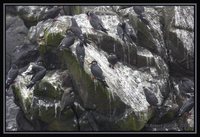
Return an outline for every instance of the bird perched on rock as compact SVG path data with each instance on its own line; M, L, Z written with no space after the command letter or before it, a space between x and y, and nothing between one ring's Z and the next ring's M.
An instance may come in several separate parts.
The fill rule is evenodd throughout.
M75 39L75 37L73 33L69 30L67 30L66 33L66 37L64 38L63 39L59 45L58 47L61 51L63 48L68 48L69 49L72 44L73 46Z
M113 68L114 70L114 67L118 60L117 56L115 54L111 53L111 55L110 53L107 59L110 64L109 63L109 67Z
M65 107L69 107L70 106L74 103L75 97L74 92L72 92L72 88L67 88L64 92L62 96L60 104L61 110L62 111L63 111Z
M18 66L14 64L13 64L7 75L6 84L6 88L7 90L14 81L18 75L19 71Z
M85 46L87 46L87 42L88 42L84 36L81 29L78 25L75 19L73 18L71 18L72 25L71 26L69 29L70 30L74 33L74 35L78 37L80 41L81 40Z
M82 69L84 67L84 63L85 53L85 49L82 42L81 42L77 44L76 49L76 54L81 67Z
M133 6L133 8L134 12L140 16L143 16L143 12L146 10L144 10L144 6Z
M18 52L14 53L16 54L16 60L13 62L19 67L17 68L22 68L28 65L29 65L29 63L34 61L38 58L40 54L39 50L39 46L35 47L34 46L30 46L30 47L25 45L24 47L23 45L23 49L22 47Z
M43 79L43 78L46 74L46 68L42 66L42 62L38 61L40 62L37 62L37 64L33 66L31 71L26 73L28 75L33 75L31 79L30 85L29 83L26 87L29 89L31 89L36 83L37 82Z
M127 26L129 25L125 22L122 23L119 23L117 26L117 33L120 38L125 42L125 40L129 42L129 43L136 42L137 35L136 34L134 29Z
M78 114L76 110L77 110L74 104L75 99L75 95L71 87L69 88L67 88L64 92L61 99L60 106L60 111L61 109L60 114L61 116L63 112L67 109L71 109L73 112L76 118L77 122L77 127L80 131L79 118Z
M191 80L187 78L183 78L179 83L179 88L181 92L185 94L188 93L194 93L194 82Z
M99 67L97 61L93 60L90 64L91 64L90 70L91 68L91 73L93 74L94 78L95 79L96 79L102 83L105 87L109 87L108 86L105 80L105 77L104 77L102 69Z
M154 93L153 93L148 89L144 87L143 88L147 102L151 105L149 106L155 106L153 107L157 106L158 102L158 100Z
M105 28L102 21L101 21L95 13L91 12L86 12L86 14L92 27L96 30L100 30L106 33L107 35L108 33L107 34L108 29Z
M138 16L138 18L140 18L142 22L146 24L147 25L150 23L145 19L143 14L145 10L144 11L144 6L133 6L134 13L135 12Z
M177 114L178 117L181 117L184 113L188 113L194 106L194 96L191 96L190 99L185 102L180 108Z
M122 23L118 23L117 28L117 34L119 37L120 38L124 41L125 41L124 38L124 31L122 27Z
M39 21L43 20L44 21L50 18L55 19L53 18L57 17L60 12L61 8L62 7L55 6L49 9L48 10L48 11L42 13L39 18Z

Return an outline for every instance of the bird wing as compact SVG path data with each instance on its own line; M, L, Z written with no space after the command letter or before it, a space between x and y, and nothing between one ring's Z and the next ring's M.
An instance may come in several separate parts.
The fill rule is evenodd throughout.
M85 49L83 45L82 47L78 45L76 47L76 52L77 56L84 56L85 58Z
M98 79L103 80L106 78L103 76L103 72L101 68L97 65L93 66L91 66L91 70L92 74Z
M64 91L64 92L62 96L60 104L61 108L61 112L63 110L66 104L66 102L69 98L70 92L71 91L68 90Z
M157 97L152 93L149 97L151 98L152 102L153 105L157 105L158 101Z
M19 71L17 70L19 69L12 69L12 67L8 73L7 78L7 79L14 80L17 76Z
M95 15L94 13L92 18L97 21L101 24L103 24L103 23L100 19L96 14Z
M179 110L179 116L183 114L184 112L188 112L189 111L193 108L194 104L194 101L188 100L190 101L188 101L182 105L182 106Z
M95 29L99 30L100 29L99 24L97 21L91 18L90 21L91 26Z
M122 28L118 25L117 28L117 32L118 36L122 39L123 37L123 33L124 33Z
M90 23L93 28L98 30L105 29L106 30L104 27L103 22L95 15L93 15L90 19Z
M76 27L72 27L70 28L73 33L78 36L82 34L82 31L80 27L78 26Z
M46 69L40 71L36 74L35 75L32 79L31 81L35 82L40 80L44 77L46 73Z
M71 18L73 28L74 27L79 27L75 19L73 18Z
M104 25L102 21L98 16L94 14L93 17L94 21L96 21L99 26L104 29L105 29Z
M149 90L145 90L144 92L146 97L147 102L151 105L157 105L158 101L157 97L151 92Z
M73 44L75 39L73 36L68 36L66 37L61 41L60 46L68 47L69 46Z

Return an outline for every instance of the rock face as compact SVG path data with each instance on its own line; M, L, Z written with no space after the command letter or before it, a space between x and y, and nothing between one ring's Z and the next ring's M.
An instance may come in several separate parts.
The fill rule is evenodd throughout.
M39 49L40 55L44 58L45 66L48 70L46 76L40 81L30 90L25 88L31 77L26 75L26 72L30 70L33 64L31 63L28 68L22 75L17 77L16 82L12 87L15 95L15 101L21 108L26 119L31 123L33 127L26 130L35 130L36 127L44 127L37 130L56 131L130 131L153 130L166 131L160 127L156 129L156 124L166 124L162 127L171 130L189 130L193 129L191 122L192 120L185 117L176 118L176 113L178 109L188 97L188 95L182 94L182 90L192 90L194 86L192 75L195 71L192 67L192 58L194 61L194 45L193 40L194 34L192 24L189 20L193 19L192 7L163 7L159 8L149 7L144 7L143 19L139 18L134 11L132 7L119 7L101 6L94 9L106 28L108 28L108 34L97 31L94 32L85 14L70 16L59 16L56 21L49 19L45 21L41 21L32 26L26 34L31 42L39 45ZM85 37L90 43L85 49L85 53L84 68L80 67L75 50L79 41L77 37L70 49L59 50L58 46L65 35L66 30L71 27L71 19L72 17L76 20ZM125 42L121 40L117 34L117 24L123 20L126 21L131 29L136 32L137 38L135 42ZM97 61L105 76L105 80L109 87L105 88L100 82L91 79L91 75L90 64L93 60ZM151 108L146 100L143 87L149 87L158 99L158 104L159 108ZM60 103L68 88L73 89L70 93L72 97L73 103L61 109ZM119 60L114 69L110 68L107 58L110 53L115 53ZM191 81L180 83L182 78L186 73ZM180 61L189 56L190 62L188 66ZM180 123L181 119L188 121L188 125L182 128ZM170 122L175 120L174 127L169 128ZM180 30L184 32L184 36L180 36ZM186 11L190 11L189 15L186 15ZM181 55L187 52L187 56ZM182 42L176 43L177 39ZM21 17L26 16L22 13ZM105 15L101 14L105 11ZM19 126L24 130L23 126ZM152 123L153 126L149 127Z
M166 42L166 46L170 53L170 59L171 57L170 63L171 75L184 75L189 76L189 77L194 75L194 8L192 7L186 7L178 6L176 7L166 8L165 11L166 14L170 11L173 17L173 18L167 16L166 19L166 23L167 31L165 32Z
M6 73L7 73L11 66L10 66L14 61L14 52L16 48L21 46L24 45L25 41L28 31L28 30L21 19L19 17L15 16L13 16L7 15L6 18Z

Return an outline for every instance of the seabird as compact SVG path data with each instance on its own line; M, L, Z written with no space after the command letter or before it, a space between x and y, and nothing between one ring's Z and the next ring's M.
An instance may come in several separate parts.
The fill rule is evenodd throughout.
M91 73L93 74L94 78L95 79L96 79L102 83L105 87L109 87L108 86L105 80L105 77L104 77L102 69L99 67L97 61L93 60L90 64L91 64L90 70L91 68Z
M26 73L28 75L33 75L31 79L30 85L29 83L26 87L29 89L31 89L36 83L37 82L43 79L43 78L46 74L46 68L42 66L42 62L37 62L37 64L33 66L31 71Z
M19 71L18 66L14 64L13 64L7 75L6 86L6 88L7 90L14 81L18 75Z
M108 30L104 27L103 23L98 17L95 13L91 12L86 12L86 14L88 17L90 23L92 27L96 30L100 30L106 33L106 35Z
M115 54L111 53L108 57L107 59L110 64L109 63L109 67L113 68L114 70L114 67L118 60L117 56Z
M81 67L82 69L84 67L84 63L85 53L85 49L82 42L81 42L77 44L76 49L76 54Z
M86 46L87 46L86 39L83 34L81 29L78 25L75 19L73 18L71 18L72 25L71 26L69 29L70 30L74 33L74 35L78 37L80 41L81 40L84 44Z

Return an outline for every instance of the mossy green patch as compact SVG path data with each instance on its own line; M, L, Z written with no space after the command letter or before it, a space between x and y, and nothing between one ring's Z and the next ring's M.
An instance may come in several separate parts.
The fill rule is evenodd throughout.
M63 91L62 89L58 87L59 88L56 88L50 83L47 81L43 80L38 84L36 85L34 90L33 93L34 91L34 96L43 97L51 98L52 99L56 99L60 100L62 95Z
M62 34L60 33L51 33L47 31L45 34L45 41L46 45L54 46L57 47L60 43L63 38L64 38Z
M119 127L120 130L125 131L140 131L145 125L152 116L153 115L152 111L147 114L142 112L140 112L140 117L138 117L133 113L135 112L133 112L129 114L128 115L128 116L123 118L116 123Z
M12 86L13 93L14 93L15 102L20 108L21 106L21 109L25 112L26 112L25 105L21 94L20 89L14 86Z
M59 117L61 118L54 119L48 127L48 130L51 131L76 131L78 130L75 122L74 121L74 114L72 110L70 109L69 109L66 111Z

